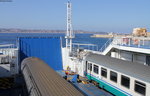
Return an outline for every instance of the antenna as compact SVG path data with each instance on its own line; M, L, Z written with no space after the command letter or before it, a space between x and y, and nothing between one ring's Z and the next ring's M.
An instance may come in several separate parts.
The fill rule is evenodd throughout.
M66 46L69 50L71 54L72 50L72 40L75 36L72 28L72 20L71 22L72 18L71 19L72 15L72 7L70 1L68 1L67 4L67 29L65 39L66 37Z

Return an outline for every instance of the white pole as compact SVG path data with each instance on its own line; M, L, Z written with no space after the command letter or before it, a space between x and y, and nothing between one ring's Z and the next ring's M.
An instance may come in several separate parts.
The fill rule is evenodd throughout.
M72 28L72 22L71 21L72 17L71 19L72 12L71 14L72 9L71 11L71 4L69 0L67 3L67 30L65 38L66 38L66 47L69 48L70 54L72 51L72 38L74 38L74 34Z

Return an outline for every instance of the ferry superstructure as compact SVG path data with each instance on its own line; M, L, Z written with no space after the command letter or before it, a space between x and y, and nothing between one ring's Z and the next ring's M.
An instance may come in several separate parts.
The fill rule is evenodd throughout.
M69 45L69 47L62 48L63 68L66 69L69 67L73 72L75 72L81 76L85 77L85 75L88 79L88 80L92 82L101 88L104 89L117 96L149 96L150 81L149 83L150 76L149 71L150 73L150 38L142 36L143 37L129 35L127 36L115 36L114 38L110 38L99 50L96 45L92 44L83 44L73 43ZM91 46L84 48L80 47L80 45L83 46ZM94 50L89 49L87 48L93 47ZM78 45L75 48L74 45ZM94 49L96 46L96 50Z
M114 37L112 41L106 42L110 44L109 45L105 44L107 45L103 47L102 46L101 51L103 55L108 55L112 57L117 58L124 60L127 60L132 62L136 62L149 66L150 63L149 58L150 60L149 54L150 56L150 38L148 37L135 37L132 36L128 37Z
M106 90L117 96L149 96L150 93L147 92L149 92L150 82L149 83L150 76L149 71L150 73L150 39L149 37L145 37L145 33L144 36L136 36L132 35L124 36L115 36L114 38L110 38L99 50L96 45L92 44L82 44L72 43L72 45L70 45L71 50L68 48L62 48L63 62L63 68L66 69L69 67L72 71L77 73L81 76L86 76L90 81L95 83L95 84L101 88ZM88 49L90 47L86 47L87 49L81 47L79 46L87 46L94 47L92 48L95 50ZM74 47L72 46L76 45L79 47ZM96 51L94 48L95 47L96 47ZM144 33L146 32L144 29Z
M150 61L150 57L149 59L150 53L150 48L149 41L150 43L150 38L146 37L116 37L114 38L109 40L101 49L96 51L88 49L84 49L80 47L76 48L73 49L76 50L71 52L75 55L72 55L68 54L70 53L68 49L66 48L62 48L63 62L63 68L67 68L68 66L72 69L71 70L79 74L84 77L85 76L87 76L90 81L98 83L97 84L97 85L106 90L117 96L149 96L150 93L145 93L148 92L150 82L145 80L150 80L150 73L149 75L150 69L150 65L149 67ZM88 44L84 46L95 46L93 45ZM83 44L77 44L80 45L85 45Z

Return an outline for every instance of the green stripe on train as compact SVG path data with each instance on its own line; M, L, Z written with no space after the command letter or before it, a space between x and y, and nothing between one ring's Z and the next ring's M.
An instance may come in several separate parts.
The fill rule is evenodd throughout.
M94 81L98 82L100 87L108 91L117 96L129 96L125 94L116 89L109 85L101 81L96 79L95 77L88 75L87 74L87 78L90 80L94 80Z

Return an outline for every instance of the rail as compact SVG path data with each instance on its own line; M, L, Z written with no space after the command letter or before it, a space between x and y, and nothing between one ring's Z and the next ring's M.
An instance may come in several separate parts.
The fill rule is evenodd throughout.
M14 44L0 44L0 56L2 56L2 57L0 57L0 59L2 59L2 60L0 60L0 63L10 63L12 60L13 57L16 56L16 53L15 50L17 50L17 49ZM2 58L4 58L2 59ZM4 59L4 60L3 59Z
M114 38L114 39L112 43L114 45L124 46L131 47L141 48L150 49L150 37L118 37Z
M102 52L111 44L114 45L122 46L131 47L139 48L150 49L150 37L135 37L131 36L129 37L125 36L127 37L117 37L111 38L103 45L99 51Z
M0 48L14 48L15 45L13 44L0 44Z
M110 44L113 45L121 46L132 47L139 48L150 49L150 37L140 37L126 36L122 37L116 36L118 37L109 38L105 44L100 48L99 49L98 45L92 44L88 44L74 43L72 44L74 52L75 51L78 49L82 49L80 50L85 49L86 49L90 51L95 51L104 52L104 51Z
M93 51L98 51L98 45L94 44L87 44L77 43L73 43L72 46L74 50L81 49L85 49Z
M110 45L113 39L111 38L109 38L107 42L103 45L99 51L102 52Z

